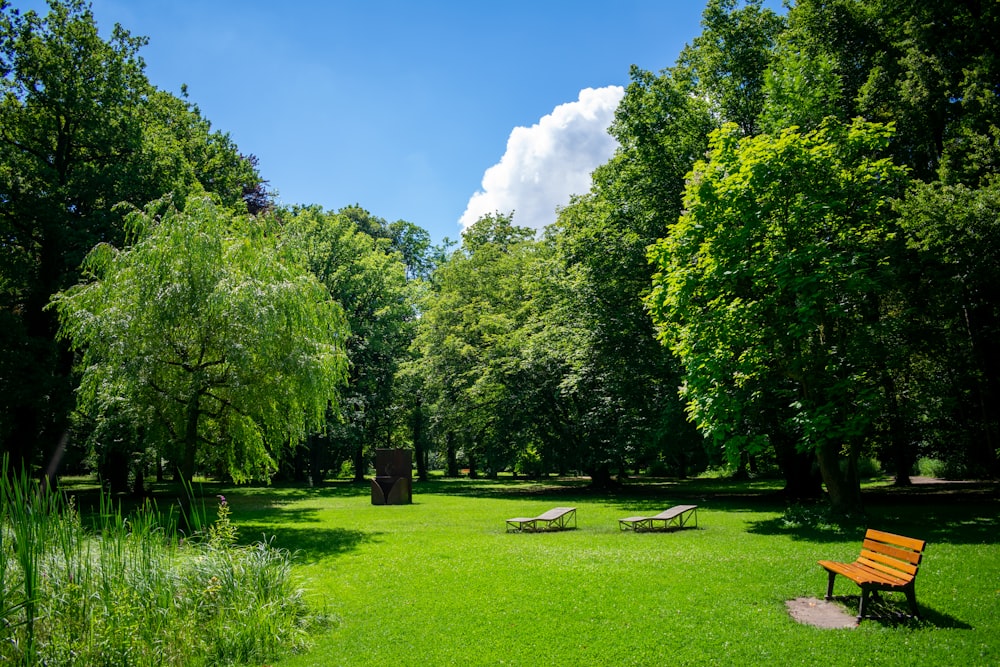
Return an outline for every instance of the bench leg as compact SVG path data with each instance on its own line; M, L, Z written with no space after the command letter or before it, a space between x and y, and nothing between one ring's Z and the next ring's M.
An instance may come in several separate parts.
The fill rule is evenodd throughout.
M859 622L863 620L866 603L868 599L869 595L869 591L867 587L862 587L862 592L860 597L858 615L857 617Z
M828 571L828 587L825 599L830 601L833 597L834 581L836 573L832 571Z
M911 610L912 615L916 618L920 618L919 609L916 602L915 595L914 587L912 585L903 590L905 594Z

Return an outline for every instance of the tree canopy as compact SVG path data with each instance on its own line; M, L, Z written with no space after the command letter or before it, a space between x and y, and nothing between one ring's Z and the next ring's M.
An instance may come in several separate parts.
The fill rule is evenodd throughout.
M242 156L227 135L213 131L194 106L152 87L144 75L144 63L138 53L145 40L116 25L107 42L100 37L91 8L81 0L51 1L49 13L19 12L5 2L0 9L0 239L0 411L0 438L4 450L19 464L47 463L66 434L72 403L71 354L55 340L57 325L53 312L44 310L51 296L79 280L81 260L99 242L121 243L125 237L122 202L138 208L171 192L182 200L188 193L211 191L226 205L236 205L262 182L251 160Z
M432 245L428 232L404 220L388 222L357 204L330 212L311 205L275 206L253 156L243 154L188 101L155 89L145 78L140 39L119 26L103 41L83 0L52 0L47 17L0 6L0 438L16 462L43 465L63 440L91 443L94 458L143 455L147 444L190 476L195 469L242 478L286 474L318 481L342 468L363 479L376 446L413 446L422 478L431 462L454 474L584 474L603 487L637 472L683 476L717 465L738 474L780 474L789 499L828 496L840 510L858 508L862 463L907 482L921 456L945 460L950 474L985 476L1000 473L1000 304L997 300L1000 132L996 3L877 0L799 0L776 12L759 0L708 0L699 34L658 73L635 68L609 131L619 147L543 231L519 227L513 211L486 215L465 231L459 244ZM79 410L71 419L77 380Z
M662 339L685 365L684 393L690 414L701 430L729 448L758 448L774 428L777 443L790 431L798 447L816 451L825 484L837 502L857 502L846 498L837 455L844 449L856 459L882 410L887 338L880 300L894 288L898 230L889 199L901 193L907 172L878 154L888 146L889 129L859 122L846 127L832 120L805 134L789 128L777 136L759 135L739 141L737 126L729 125L711 134L709 158L695 166L686 188L684 212L668 237L655 246L650 255L659 269L648 303Z
M133 242L123 250L102 243L89 253L84 265L91 279L55 296L64 335L81 354L80 410L102 420L121 412L144 428L144 436L190 480L197 465L231 476L236 481L270 477L283 444L301 442L312 429L324 427L328 408L339 404L339 390L346 380L348 327L341 307L280 238L268 220L235 214L205 196L193 196L177 208L169 201L154 202L128 219Z

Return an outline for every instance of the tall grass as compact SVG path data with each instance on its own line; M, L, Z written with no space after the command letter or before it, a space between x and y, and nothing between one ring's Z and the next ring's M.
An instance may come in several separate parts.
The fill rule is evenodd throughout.
M324 620L322 615L309 611L293 578L290 553L265 540L248 546L239 546L228 503L220 496L216 519L210 522L204 507L192 509L186 525L205 526L205 531L184 535L175 512L162 513L150 502L127 516L103 495L92 528L85 527L71 498L44 490L25 474L12 474L0 468L0 627L0 665L212 665L260 663L306 646L309 629Z

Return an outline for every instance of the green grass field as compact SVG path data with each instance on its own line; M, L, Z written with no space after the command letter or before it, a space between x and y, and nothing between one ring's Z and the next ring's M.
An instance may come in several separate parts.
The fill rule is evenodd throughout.
M591 494L580 481L549 483L453 480L415 484L412 506L371 506L368 486L340 483L318 488L225 488L243 541L274 534L277 546L298 551L296 571L312 603L323 606L336 620L309 652L275 663L283 667L310 665L748 665L1000 665L1000 552L996 487L973 487L956 494L951 487L927 487L901 495L876 488L866 491L867 516L850 526L825 522L821 511L801 508L789 511L769 495L774 486L705 481L632 485L613 495ZM902 595L887 594L878 619L866 620L857 629L825 630L797 623L788 614L784 602L802 596L823 597L827 578L817 559L854 560L866 525L928 540L928 545L915 588L923 619L907 619L891 612L907 609ZM625 534L617 527L620 516L656 512L679 502L699 504L699 528L667 533ZM577 506L578 528L561 533L506 534L504 518L537 514L556 505ZM839 577L835 594L856 610L858 587Z

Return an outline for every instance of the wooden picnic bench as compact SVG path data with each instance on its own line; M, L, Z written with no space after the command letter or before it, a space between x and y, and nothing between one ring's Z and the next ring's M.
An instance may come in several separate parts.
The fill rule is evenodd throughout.
M525 518L521 517L506 519L507 532L532 532L546 530L563 530L569 528L569 522L572 521L573 527L576 527L576 508L570 507L556 507L536 517Z
M851 564L824 560L817 561L829 573L827 600L833 597L834 579L838 573L862 587L858 615L859 622L864 617L866 604L871 593L877 596L879 591L894 591L904 593L913 616L919 618L919 610L915 598L914 583L922 558L925 541L868 528L858 559Z
M671 528L679 529L684 527L693 516L695 528L697 525L697 505L678 505L652 516L631 516L619 520L619 526L621 530L631 529L637 532L661 530L665 531ZM662 522L662 526L657 526L657 522Z

